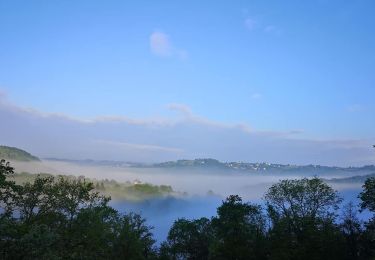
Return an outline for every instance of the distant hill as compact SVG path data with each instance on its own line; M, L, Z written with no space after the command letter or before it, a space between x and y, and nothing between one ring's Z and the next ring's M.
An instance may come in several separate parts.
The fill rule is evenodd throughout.
M179 169L186 170L215 170L248 173L271 174L275 174L283 176L290 174L290 175L321 176L335 175L345 177L350 177L360 175L367 175L375 173L375 165L370 165L359 167L338 167L332 166L310 165L275 164L263 162L259 163L239 162L223 162L210 158L205 158L190 160L181 160L158 163L141 163L121 161L112 161L106 160L102 161L90 160L73 160L50 158L45 158L46 160L67 162L71 163L94 166L100 166L140 168L153 168L179 170Z
M285 173L283 174L303 173L311 175L338 174L344 173L349 174L363 173L367 174L375 172L375 165L369 165L361 167L336 167L316 165L291 165L289 164L285 165L281 164L263 163L231 162L221 162L217 160L208 158L209 159L182 160L172 161L155 164L150 165L145 167L172 168L211 168L233 170L238 171L251 172L274 173Z
M206 159L184 160L172 161L160 163L152 165L152 166L156 167L165 168L187 167L210 167L223 168L227 168L225 164L215 159L208 158Z
M19 161L40 161L40 159L38 157L34 156L27 152L23 150L13 147L4 146L0 146L0 159L10 160Z
M353 176L345 178L334 178L326 180L324 180L328 182L329 183L363 183L369 178L375 178L375 173L370 174L366 175Z

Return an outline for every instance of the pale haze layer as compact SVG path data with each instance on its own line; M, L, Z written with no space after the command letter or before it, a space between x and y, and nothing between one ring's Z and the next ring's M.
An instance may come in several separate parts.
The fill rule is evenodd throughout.
M11 145L23 148L42 157L52 157L72 159L85 159L133 161L149 162L209 157L225 161L263 161L298 164L349 165L359 165L373 163L373 154L368 140L316 140L299 138L299 131L284 132L262 131L253 130L244 124L225 124L209 120L186 112L185 107L171 105L170 109L178 110L179 114L175 119L142 120L123 117L99 117L85 120L69 117L65 115L43 113L39 111L18 107L8 103L3 100L0 104L0 117L5 124L2 124L0 142L7 145Z

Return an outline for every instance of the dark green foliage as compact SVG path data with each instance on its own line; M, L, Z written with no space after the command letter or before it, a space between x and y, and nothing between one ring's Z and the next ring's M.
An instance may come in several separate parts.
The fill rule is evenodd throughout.
M149 259L155 256L154 241L149 227L145 224L145 220L136 214L122 215L108 205L109 198L105 197L94 191L94 185L82 178L71 180L62 177L56 178L49 176L44 177L38 176L33 182L22 185L17 185L13 182L8 180L13 174L13 170L5 161L0 162L0 179L2 211L0 217L0 259L107 259L111 258L118 259Z
M335 191L321 180L317 178L309 179L304 179L295 180L283 180L276 184L270 187L265 196L266 203L272 226L269 233L270 239L273 249L270 255L270 259L342 259L341 253L344 246L344 242L338 227L334 222L339 204L341 200Z
M243 203L241 198L235 194L227 198L217 210L218 216L212 219L212 225L214 229L215 235L211 250L211 256L215 259L261 259L264 252L265 220L260 206L246 203Z
M301 228L299 225L303 223L297 221L301 219L315 219L332 220L335 216L335 212L338 208L339 204L341 200L336 192L319 178L310 179L304 178L303 179L291 180L283 180L276 184L270 187L265 196L266 203L274 215L273 217L281 218L286 218L296 230Z
M357 217L356 211L355 207L351 201L349 204L345 205L342 220L342 222L340 226L344 237L346 241L346 259L362 259L360 256L363 254L361 244L362 236L363 232L361 223Z
M362 210L368 210L375 214L375 176L366 180L363 186L363 191L360 195L361 202L360 206ZM364 254L367 256L375 256L375 215L373 218L366 223L365 222L366 229L363 235L363 244L365 244L364 249Z
M209 249L210 243L213 237L213 232L210 220L206 218L200 218L202 219L193 220L179 219L175 221L172 227L169 232L168 236L167 243L162 246L162 250L165 255L165 251L168 251L167 255L173 259L189 259L193 260L208 259L209 255Z
M9 163L2 159L1 161L0 159L0 205L2 210L0 217L2 218L11 214L13 206L14 206L14 197L13 195L19 188L12 179L14 176L14 170L10 165Z
M363 186L364 191L360 194L361 204L362 205L360 205L362 209L367 209L373 212L375 212L375 177L371 177L373 178L368 178Z
M361 244L361 246L360 244L362 250L361 255L364 255L363 259L375 259L375 218L372 218L371 220L364 224L366 228L362 235Z
M151 232L150 233L151 227L146 226L144 218L137 214L131 213L121 217L116 228L117 233L116 234L117 236L114 245L115 258L120 259L147 259L156 257L156 254L153 245L155 241Z

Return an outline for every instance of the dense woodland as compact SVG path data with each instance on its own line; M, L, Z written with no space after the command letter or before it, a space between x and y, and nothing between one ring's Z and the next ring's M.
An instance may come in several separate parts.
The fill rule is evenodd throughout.
M217 217L191 220L177 219L170 230L166 241L157 246L152 234L152 229L141 216L133 213L121 213L107 205L110 199L97 191L94 184L84 179L69 179L58 177L40 175L31 182L19 184L14 181L14 170L5 160L0 161L0 259L375 259L375 217L364 223L357 218L357 206L362 210L375 211L375 178L367 179L360 195L361 205L343 205L338 193L322 180L318 178L280 181L269 188L264 197L264 207L243 201L238 195L229 196L217 209ZM339 217L338 212L340 207L343 212Z

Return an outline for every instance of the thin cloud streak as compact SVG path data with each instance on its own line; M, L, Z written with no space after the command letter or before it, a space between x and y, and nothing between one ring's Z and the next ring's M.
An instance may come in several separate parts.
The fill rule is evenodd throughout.
M50 157L74 159L105 159L114 160L151 162L173 160L185 158L189 159L207 157L215 158L224 161L245 161L254 162L265 161L279 163L336 165L356 165L366 163L373 163L374 159L366 161L362 158L371 158L373 151L367 147L375 140L320 140L304 139L302 130L278 131L265 131L253 129L249 125L241 123L231 124L215 121L196 115L189 106L181 104L170 104L168 108L177 112L177 118L149 119L145 120L133 119L121 116L99 117L95 119L77 119L66 115L42 112L32 109L24 109L0 99L0 118L4 123L0 129L0 143L23 148L41 157Z
M128 148L133 149L144 151L154 151L159 152L157 151L172 153L184 153L183 149L175 148L171 147L167 147L155 145L145 144L139 144L123 142L110 141L106 140L93 140L94 143L107 145L111 146Z

